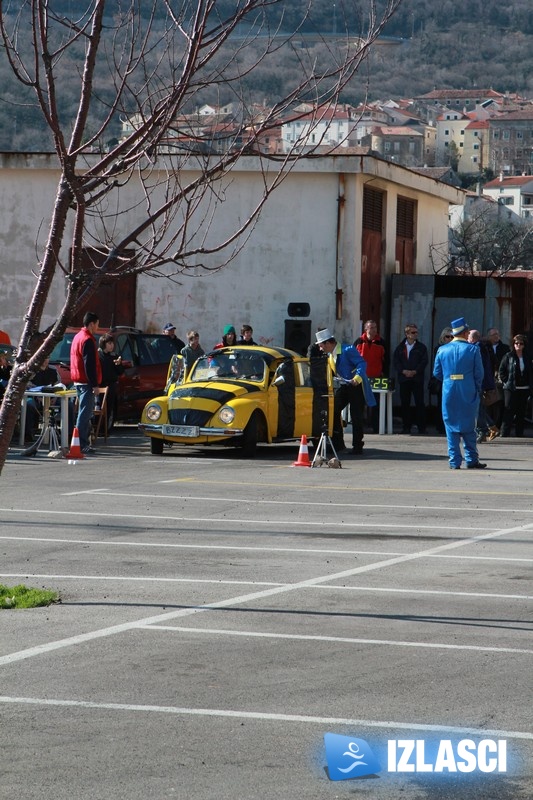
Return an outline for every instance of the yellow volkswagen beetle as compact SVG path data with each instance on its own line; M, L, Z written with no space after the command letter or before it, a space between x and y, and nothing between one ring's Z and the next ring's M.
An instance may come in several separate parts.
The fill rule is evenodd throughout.
M170 364L165 396L153 398L145 407L139 428L151 440L151 450L154 455L162 455L165 443L188 445L230 444L242 448L245 455L253 457L258 442L270 443L300 438L304 435L317 438L325 429L331 435L333 416L333 393L331 375L325 358L307 359L290 350L274 347L250 346L236 346L215 350L196 361L185 377L181 356L174 356Z

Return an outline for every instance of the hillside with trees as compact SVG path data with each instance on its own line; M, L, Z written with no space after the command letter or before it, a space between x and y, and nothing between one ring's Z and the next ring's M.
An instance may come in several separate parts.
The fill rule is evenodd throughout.
M491 87L501 92L517 92L527 97L533 97L533 6L530 0L515 0L507 5L495 0L466 0L463 4L450 0L427 0L424 4L411 0L403 0L398 11L390 21L380 44L375 45L365 64L343 90L342 101L354 104L364 99L404 98L425 93L436 87L456 88ZM325 56L333 63L339 58L345 36L354 37L368 28L368 2L354 3L336 0L282 0L268 7L268 18L237 31L232 43L234 63L240 63L250 101L271 104L287 94L291 86L296 85L305 65ZM48 151L53 147L31 93L24 96L10 69L3 49L0 53L0 80L3 88L0 100L0 151ZM61 68L65 77L58 100L63 117L68 120L73 115L76 99L70 88L69 76L79 68L74 49L63 57ZM274 33L280 45L276 60L256 66L246 75L247 61L254 49L259 54L265 39ZM234 99L230 87L221 82L217 87L196 91L193 104L224 104ZM94 86L105 108L107 97L112 95L113 87L103 80ZM302 35L299 47L284 45L284 34L297 28ZM217 11L222 19L235 8L235 0L218 0ZM54 11L70 13L77 0L55 0ZM245 57L240 47L241 40L255 40L252 49L247 45ZM116 117L112 134L120 136L120 119ZM140 13L153 3L140 1ZM159 24L164 30L163 4ZM184 0L184 14L191 5Z

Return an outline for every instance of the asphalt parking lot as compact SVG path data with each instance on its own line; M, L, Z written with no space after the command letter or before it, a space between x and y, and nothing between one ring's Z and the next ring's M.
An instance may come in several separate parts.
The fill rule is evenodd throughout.
M1 798L56 800L164 800L318 800L353 797L381 800L531 800L533 793L531 583L533 512L533 440L506 439L479 446L485 471L448 470L444 437L367 436L364 457L346 456L342 470L294 468L298 445L261 446L256 460L246 461L230 450L174 448L155 458L134 427L118 428L96 456L74 465L45 457L23 459L15 447L1 476L0 582L58 589L62 602L46 609L0 611ZM363 740L375 757L374 770L347 780L333 780L335 764L323 743L326 734ZM467 740L475 756L471 772L459 768L458 744ZM501 748L495 761L481 756L487 741Z

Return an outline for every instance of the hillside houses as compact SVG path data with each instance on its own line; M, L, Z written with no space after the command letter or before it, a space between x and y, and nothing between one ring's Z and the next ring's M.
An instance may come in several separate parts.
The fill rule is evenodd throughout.
M235 102L224 106L205 105L174 120L168 135L157 145L161 153L184 150L208 153L227 151L253 141L252 150L266 154L306 153L316 148L345 148L363 146L385 159L410 168L451 166L458 173L475 176L484 174L486 170L510 176L533 173L533 101L492 90L455 90L441 89L413 98L370 102L356 107L345 104L316 107L308 103L296 106L270 122L268 129L256 141L253 135L256 126L271 112L267 102L245 108ZM122 134L126 136L143 121L138 115L124 120Z
M533 221L533 176L514 176L512 177L500 175L498 179L492 181L484 185L483 190L484 194L490 197L500 205L510 209L520 218L527 221Z

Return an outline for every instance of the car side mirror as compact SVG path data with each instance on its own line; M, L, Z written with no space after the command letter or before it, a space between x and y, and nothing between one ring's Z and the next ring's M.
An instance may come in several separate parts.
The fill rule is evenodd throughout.
M272 385L276 386L280 386L284 384L285 383L285 379L284 376L280 375L281 376L276 377L273 382Z

